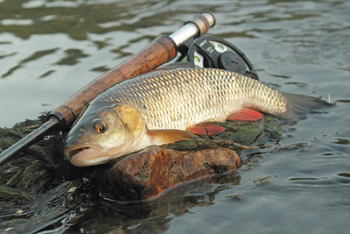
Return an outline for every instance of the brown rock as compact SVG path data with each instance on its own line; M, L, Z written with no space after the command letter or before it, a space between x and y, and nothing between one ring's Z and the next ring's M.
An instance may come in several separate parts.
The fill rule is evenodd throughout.
M236 169L240 164L240 159L236 152L232 150L224 148L208 149L192 152L178 151L170 149L164 149L157 147L152 147L142 151L139 153L128 157L117 163L104 173L98 177L98 181L100 190L106 197L119 200L139 200L148 199L156 196L165 190L181 183L208 176L217 173L221 173Z

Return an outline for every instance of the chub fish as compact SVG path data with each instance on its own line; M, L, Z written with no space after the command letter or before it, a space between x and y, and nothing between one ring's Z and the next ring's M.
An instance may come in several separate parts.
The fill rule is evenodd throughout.
M65 156L75 166L87 166L105 163L122 155L143 149L150 145L157 145L189 139L196 134L206 133L213 134L224 131L221 127L207 123L218 122L223 122L228 119L249 120L257 120L263 117L260 112L266 113L286 119L291 119L313 108L317 108L331 104L318 98L281 92L267 86L258 81L239 74L219 69L203 68L180 68L153 72L124 81L108 89L90 102L77 120L68 134L64 151Z

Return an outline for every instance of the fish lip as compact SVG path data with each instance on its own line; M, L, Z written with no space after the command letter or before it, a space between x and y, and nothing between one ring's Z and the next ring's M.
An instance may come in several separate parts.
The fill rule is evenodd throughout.
M96 145L80 144L76 144L78 145L73 145L71 146L67 145L64 150L64 152L63 152L66 158L71 162L73 161L74 157L79 156L86 151L91 150L89 151L94 151L97 153L95 154L100 154L103 149L101 146Z

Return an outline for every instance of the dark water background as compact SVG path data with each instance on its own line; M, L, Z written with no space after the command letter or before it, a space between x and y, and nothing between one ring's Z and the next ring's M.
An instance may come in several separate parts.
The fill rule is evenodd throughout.
M143 208L132 207L136 217L127 217L128 222L112 224L110 233L288 233L298 234L350 233L350 16L350 0L281 1L275 0L257 1L184 1L103 0L99 1L0 0L0 126L10 126L27 118L36 118L40 112L54 109L73 94L104 71L122 62L145 46L157 35L171 33L180 27L190 17L205 10L211 10L216 16L217 24L209 33L227 40L240 48L250 59L259 73L261 81L282 91L322 97L338 104L323 113L311 113L287 125L281 138L270 142L271 147L263 150L243 152L242 158L254 156L252 162L238 170L234 177L223 178L215 184L203 184L184 194L178 193L181 198L178 204L159 202L157 208L149 208L148 219L141 215ZM86 233L99 233L98 227L107 227L107 223L90 216L89 223L76 230ZM107 211L96 209L96 216ZM277 151L270 150L278 146Z

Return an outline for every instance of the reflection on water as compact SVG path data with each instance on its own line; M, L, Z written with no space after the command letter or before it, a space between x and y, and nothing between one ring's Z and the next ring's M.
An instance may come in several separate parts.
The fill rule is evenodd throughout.
M286 124L282 137L270 141L271 148L243 152L242 158L251 158L250 163L241 167L231 179L201 183L174 191L168 196L152 203L126 205L103 201L96 204L84 204L76 214L62 214L54 226L48 226L47 231L56 229L68 233L85 233L102 231L112 233L330 233L348 233L350 226L349 222L350 192L349 187L350 153L349 142L350 130L348 126L350 119L349 106L350 48L350 2L346 0L294 1L270 0L235 1L137 0L105 0L101 1L87 0L1 0L0 5L0 126L9 126L26 118L36 118L41 111L52 110L101 73L117 65L148 44L152 39L161 34L169 34L179 28L187 19L204 10L211 10L216 14L217 24L209 33L223 38L239 47L250 59L258 71L261 81L281 91L324 97L338 104L325 112L314 112Z
M338 141L332 143L338 144L349 145L350 143L350 141L347 139L335 139Z
M195 183L190 183L169 192L165 195L154 201L150 201L138 203L121 203L114 201L105 201L101 200L95 204L81 217L74 218L70 221L76 226L77 233L81 228L85 231L91 230L98 228L101 232L116 233L155 233L164 232L169 229L169 224L172 220L185 214L190 213L192 208L199 207L211 206L215 205L216 195L221 191L232 188L240 183L240 176L231 172L221 176L208 179ZM231 195L230 199L240 199L238 194L235 198ZM97 228L96 222L100 223Z

